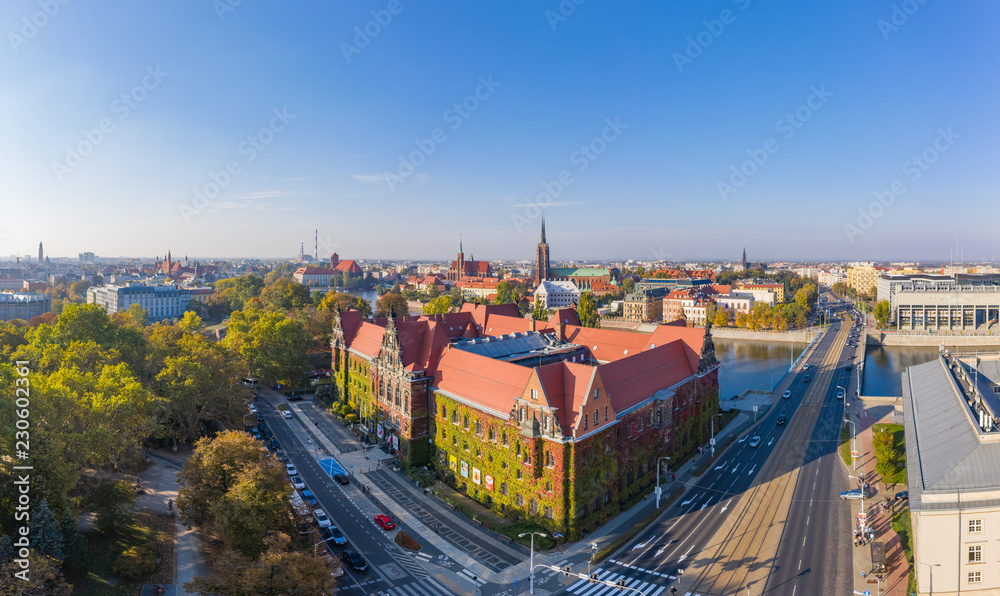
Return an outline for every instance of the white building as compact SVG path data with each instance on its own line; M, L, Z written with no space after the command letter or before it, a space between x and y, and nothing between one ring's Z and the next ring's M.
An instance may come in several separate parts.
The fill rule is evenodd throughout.
M153 286L134 283L123 285L107 285L87 288L87 304L99 304L110 314L127 311L134 303L147 311L147 321L159 321L165 319L176 319L182 317L188 304L192 298L191 290L171 285L163 285Z
M840 270L832 270L828 272L821 272L818 276L818 281L821 286L831 287L836 283L846 282L846 274Z
M774 292L770 290L758 289L738 289L739 295L751 295L753 302L750 304L757 302L761 302L773 307L776 303L776 297Z
M734 314L740 312L748 313L754 304L754 298L753 294L747 293L738 293L734 292L727 295L719 295L714 297L718 307L725 308Z
M332 274L340 272L331 268L309 267L300 267L294 272L293 277L297 282L307 285L320 286L329 286Z
M543 304L546 309L566 307L571 305L576 306L579 302L580 296L580 292L575 283L568 281L543 281L535 291L534 296L535 300L535 304Z

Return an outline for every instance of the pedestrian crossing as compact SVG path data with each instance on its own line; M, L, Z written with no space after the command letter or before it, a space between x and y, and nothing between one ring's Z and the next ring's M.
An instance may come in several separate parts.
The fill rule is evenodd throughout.
M427 579L422 581L399 585L377 592L379 594L385 594L385 596L448 596L453 593L431 579Z
M536 572L536 576L540 575L545 576L550 576L559 573L556 569L546 568ZM553 565L558 568L563 567L569 563L569 559L565 559Z
M487 582L483 579L478 577L474 574L466 569L461 569L458 573L470 582L478 586L485 585Z
M398 557L393 558L411 573L418 578L424 579L430 577L429 573L418 561L413 558L406 556L402 556Z
M639 591L647 596L660 596L670 588L669 580L663 577L651 582L628 577L618 573L598 568L593 571L600 581L617 582L625 578L625 586ZM588 579L580 579L566 589L568 593L578 596L608 596L622 593L617 586L591 583ZM698 596L689 593L684 596Z

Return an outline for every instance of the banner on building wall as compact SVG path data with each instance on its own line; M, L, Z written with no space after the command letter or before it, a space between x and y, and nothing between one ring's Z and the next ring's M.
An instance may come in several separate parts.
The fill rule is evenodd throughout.
M454 455L449 455L449 467L452 471L456 471L457 473L458 467L458 461L456 456Z
M487 490L492 491L494 490L494 479L492 475L486 474L484 478L484 483Z
M481 484L481 470L474 467L472 470L472 481L477 485Z
M467 478L469 477L469 465L467 462L463 461L461 463L461 476Z
M391 439L392 441L392 447L393 449L398 451L399 449L399 439L397 435L392 435Z
M377 428L377 438L382 439L384 435L384 430L382 425L378 423Z

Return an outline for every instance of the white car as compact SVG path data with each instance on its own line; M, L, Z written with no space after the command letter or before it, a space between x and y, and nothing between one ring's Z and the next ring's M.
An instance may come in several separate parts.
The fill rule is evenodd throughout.
M303 480L299 475L295 475L291 477L291 483L294 489L298 489L300 490L305 489L305 485Z
M761 443L761 437L759 436L752 436L749 442L749 447L754 448L758 447Z
M785 398L786 399L791 397L791 390L786 390L783 394L783 398Z
M249 404L249 410L251 413L255 413L258 411L256 406L253 404Z
M844 399L845 395L844 391L839 389L838 390L836 397L837 400L841 400Z
M291 419L292 417L292 413L288 410L284 410L283 413L283 417L286 419Z
M294 465L295 464L287 463L289 464L285 464L287 474L290 476L293 476L297 474L297 471Z
M315 509L314 512L314 516L318 524L321 528L325 528L331 526L331 521L322 509Z

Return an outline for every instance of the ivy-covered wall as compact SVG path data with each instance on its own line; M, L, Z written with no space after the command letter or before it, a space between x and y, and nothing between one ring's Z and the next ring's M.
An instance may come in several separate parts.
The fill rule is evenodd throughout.
M434 393L431 404L433 408L432 427L436 452L434 464L448 484L508 518L530 520L552 530L567 533L568 450L570 445L554 441L522 436L514 422L498 418L460 403L439 393ZM488 477L492 477L493 487L491 491Z

